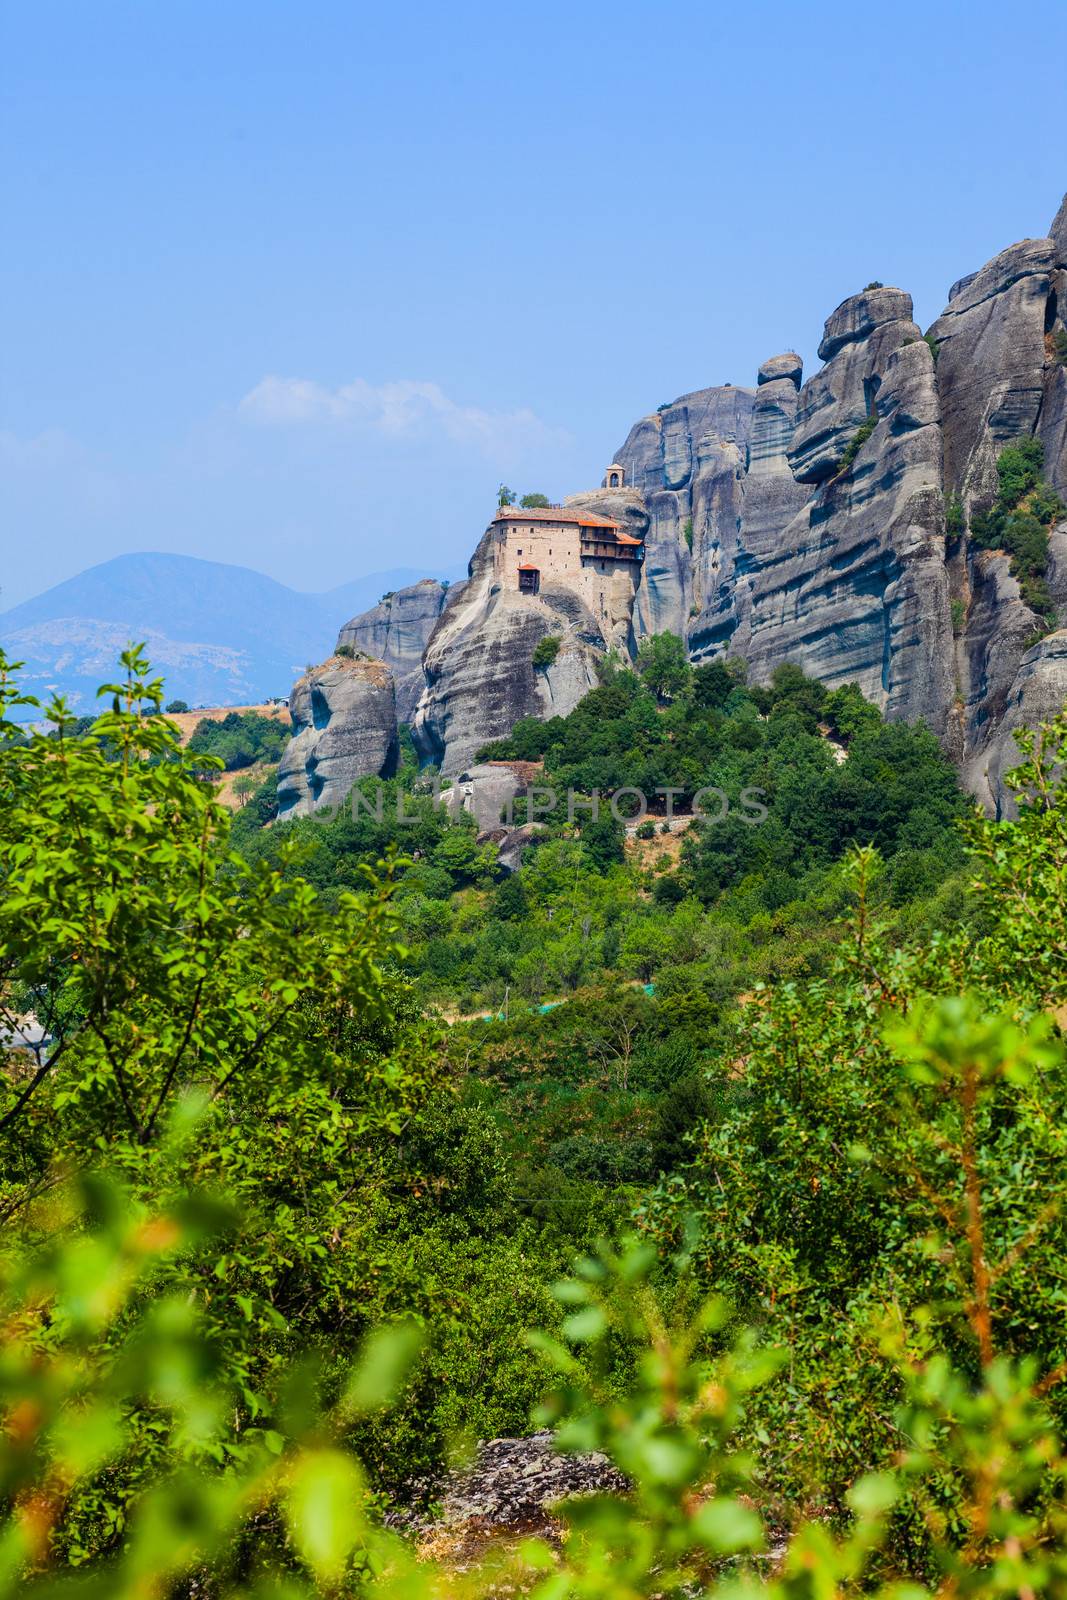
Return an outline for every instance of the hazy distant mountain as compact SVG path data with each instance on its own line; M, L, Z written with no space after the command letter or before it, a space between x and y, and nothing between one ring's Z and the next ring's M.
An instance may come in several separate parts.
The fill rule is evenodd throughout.
M274 695L284 696L308 663L321 661L333 648L340 626L356 612L372 606L385 593L428 575L414 568L393 569L356 579L322 595L303 594L250 569L171 554L145 553L121 556L91 568L0 615L0 642L10 658L25 662L19 681L40 699L61 691L79 711L93 709L97 685L114 677L117 654L131 639L145 641L153 666L166 677L167 698L182 698L192 706L249 703Z

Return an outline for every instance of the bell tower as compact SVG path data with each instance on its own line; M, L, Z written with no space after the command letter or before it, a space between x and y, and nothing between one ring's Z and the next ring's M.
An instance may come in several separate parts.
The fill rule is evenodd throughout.
M619 462L613 462L607 467L604 477L602 487L609 489L617 489L625 486L625 468Z

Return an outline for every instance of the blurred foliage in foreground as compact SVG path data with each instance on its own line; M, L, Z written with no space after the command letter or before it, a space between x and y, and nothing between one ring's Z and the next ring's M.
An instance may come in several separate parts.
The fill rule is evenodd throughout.
M399 977L387 882L328 911L310 886L228 855L225 821L158 709L161 692L134 651L93 739L0 740L0 1000L9 1030L32 1008L52 1038L4 1068L0 1311L0 1594L130 1596L477 1595L516 1586L542 1596L970 1596L1067 1594L1063 1447L1065 1061L1058 1023L1067 994L1067 717L1025 743L1018 822L969 824L980 917L907 948L886 943L869 890L879 859L866 847L851 858L851 929L829 979L781 984L750 1002L723 1043L721 1075L741 1089L718 1102L678 1172L645 1203L634 1239L592 1254L550 1297L539 1290L551 1256L523 1257L531 1236L497 1237L511 1201L507 1168L487 1120L443 1094L446 1058ZM381 1523L382 1486L425 1463L425 1432L525 1416L529 1398L547 1388L542 1411L563 1450L604 1449L633 1487L565 1506L562 1548L527 1540L467 1574L423 1564ZM488 1369L498 1387L471 1405Z

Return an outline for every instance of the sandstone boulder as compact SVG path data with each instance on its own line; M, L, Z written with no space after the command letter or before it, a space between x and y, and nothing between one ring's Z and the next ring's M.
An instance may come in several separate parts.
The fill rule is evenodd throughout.
M859 429L875 414L877 394L887 362L898 347L920 340L920 331L912 319L911 297L897 289L879 288L850 297L828 318L818 352L826 364L805 384L801 392L795 430L787 455L797 482L818 485L837 475L847 448Z
M802 377L803 366L801 357L795 352L787 352L771 358L763 363L758 369L757 382L758 386L784 379L790 381L794 388L799 388Z
M293 688L289 702L294 734L280 760L278 779L279 816L285 819L343 806L357 780L368 775L392 776L397 767L398 747L394 686L390 672L383 662L356 660L336 656L305 674Z
M340 629L338 647L346 646L374 659L383 661L392 671L395 686L397 718L403 722L410 722L423 688L422 657L445 603L448 585L433 579L423 580L385 596L375 607L353 618Z

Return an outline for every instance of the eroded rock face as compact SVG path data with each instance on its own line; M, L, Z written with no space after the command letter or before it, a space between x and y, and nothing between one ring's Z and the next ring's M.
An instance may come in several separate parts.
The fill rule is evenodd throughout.
M540 763L493 761L475 764L464 770L444 793L443 802L453 817L463 812L473 817L481 834L503 834L504 829L521 825L526 819L523 806L515 807L516 798L524 794L540 773Z
M643 575L637 598L634 623L637 635L670 631L685 637L694 605L699 612L701 597L715 587L731 523L736 530L743 472L756 391L730 385L690 393L635 424L615 458L626 467L628 484L639 493L648 520Z
M973 751L963 770L964 781L986 809L998 817L1012 812L1011 796L1004 782L1005 774L1020 761L1020 753L1014 737L1014 730L1024 727L1034 728L1058 714L1067 704L1067 629L1060 628L1026 649L1016 670L998 716L990 722L989 736L984 745Z
M475 553L468 581L449 593L424 654L425 685L414 723L420 753L452 776L468 767L480 745L507 732L520 716L566 714L597 680L597 662L608 647L632 654L642 635L668 630L687 638L691 659L742 656L754 681L765 680L780 662L793 661L830 686L853 681L891 718L927 720L987 807L1004 806L1003 775L1014 756L1011 728L1056 706L1063 697L1063 631L1067 625L1067 527L1052 535L1048 581L1062 629L1039 641L1044 625L1023 601L1006 555L979 550L959 533L959 520L992 504L998 451L1020 435L1036 434L1045 444L1045 475L1067 500L1067 373L1059 339L1067 327L1067 199L1045 238L1024 240L953 284L946 308L926 338L913 320L911 298L900 288L878 286L849 297L828 317L819 351L822 366L801 386L801 362L791 350L762 363L753 388L725 386L695 391L637 422L614 458L625 471L626 487L572 496L567 505L612 517L646 546L638 587L621 575L597 619L565 579L544 583L539 596L505 592L495 582L486 539ZM547 672L532 669L533 647L548 633L561 638L559 655Z
M278 779L279 816L284 819L342 806L359 778L370 775L389 777L395 772L398 756L396 707L392 675L383 662L354 660L335 656L299 679L290 696L293 736L280 761Z
M471 562L469 580L453 588L424 655L425 686L412 723L412 735L421 759L451 778L471 765L481 745L506 735L521 717L566 715L598 681L597 665L608 645L600 626L579 595L560 581L545 582L536 596L506 588L494 578L490 530L486 531ZM561 640L556 660L546 669L534 669L531 658L537 645L547 635Z
M766 553L752 577L750 607L733 649L748 660L756 679L765 679L779 662L790 660L830 685L853 681L892 717L926 716L944 734L952 701L952 640L949 584L945 565L944 514L940 483L940 433L932 357L923 340L903 334L913 323L878 325L873 352L847 346L856 381L875 386L877 426L848 469L823 483L780 533L777 551ZM831 418L824 439L835 432Z
M768 359L760 367L742 473L734 479L734 491L717 496L717 515L705 521L688 630L688 645L691 658L698 662L722 653L736 637L748 637L753 588L758 574L778 557L781 533L808 499L809 490L794 479L786 454L796 426L802 368L799 356L792 352Z
M1046 354L1045 325L1054 249L1051 239L1026 240L1005 250L974 275L929 330L938 347L937 376L943 416L945 484L949 491L960 493L968 509L990 499L996 490L996 455L1007 443L1034 430L1041 404Z
M424 579L417 583L387 595L374 607L348 621L339 631L338 646L348 646L376 660L383 661L392 671L395 686L397 718L402 722L410 722L423 688L422 657L444 605L448 586L435 579Z
M912 319L910 298L899 289L879 288L849 298L828 320L819 353L825 363L797 395L790 357L774 358L761 367L749 430L736 533L729 506L720 505L714 561L692 566L689 579L701 604L689 627L690 656L700 661L728 651L745 659L755 680L765 679L779 662L792 659L829 685L853 680L891 717L928 720L984 805L998 811L1005 803L1002 775L1015 757L1011 728L1062 701L1060 646L1038 639L1044 624L1023 602L1007 556L978 550L946 527L946 505L957 498L967 514L988 507L997 489L996 455L1012 439L1036 432L1045 446L1045 477L1067 497L1067 374L1057 338L1067 311L1067 200L1045 239L1022 241L956 283L927 343ZM1067 622L1067 530L1051 535L1048 583L1062 623ZM869 436L847 462L861 425Z
M1045 318L1045 350L1046 360L1042 400L1037 431L1044 444L1047 475L1061 497L1067 501L1067 358L1064 354L1064 340L1067 336L1067 196L1050 229L1055 265L1050 277L1050 295Z
M876 413L877 395L889 357L906 342L918 340L922 333L913 321L911 297L897 289L883 287L850 297L828 318L818 352L825 365L803 386L795 429L787 454L794 478L801 483L819 485L838 474L844 453L860 427Z

